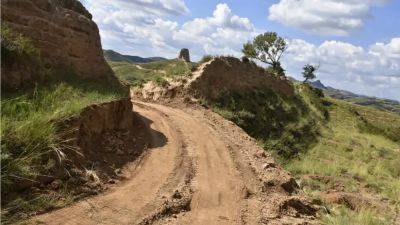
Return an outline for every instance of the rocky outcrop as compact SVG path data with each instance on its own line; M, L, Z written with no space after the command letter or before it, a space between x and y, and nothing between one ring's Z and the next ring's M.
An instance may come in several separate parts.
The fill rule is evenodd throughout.
M190 54L188 49L187 48L183 48L183 50L182 48L179 54L178 59L182 60L186 62L190 62Z
M117 81L111 69L105 61L103 56L98 27L92 20L92 16L83 6L79 1L75 0L1 0L2 16L2 23L16 32L32 40L34 46L38 49L46 67L51 68L58 74L61 72L65 74L72 71L81 78L86 79ZM7 71L3 71L4 80L2 77L3 82L7 82Z

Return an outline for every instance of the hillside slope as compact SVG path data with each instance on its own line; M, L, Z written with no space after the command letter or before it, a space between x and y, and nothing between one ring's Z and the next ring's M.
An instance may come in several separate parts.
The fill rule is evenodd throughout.
M321 89L326 95L333 98L347 101L358 105L369 106L379 109L386 110L393 112L400 113L400 102L393 100L366 96L362 95L358 95L348 91L337 89L322 84L321 81L318 80L313 82L309 82L313 87Z
M109 61L117 62L121 62L140 63L146 63L158 61L164 61L168 59L161 57L153 57L145 58L137 56L125 55L119 53L112 50L103 50L104 58Z
M204 105L241 127L278 160L287 169L297 176L297 181L310 198L328 210L320 214L321 224L392 224L398 222L399 214L398 192L399 168L395 162L399 155L400 117L396 114L368 107L355 105L326 97L320 91L305 84L291 84L286 81L263 72L263 69L246 65L239 60L221 57L199 65L197 70L188 76L179 77L179 79L167 79L167 83L161 87L151 82L138 89L134 87L136 95L152 101L168 102L183 99L187 102ZM291 96L281 90L291 90ZM280 85L270 85L280 80ZM273 79L269 81L263 86L263 81Z

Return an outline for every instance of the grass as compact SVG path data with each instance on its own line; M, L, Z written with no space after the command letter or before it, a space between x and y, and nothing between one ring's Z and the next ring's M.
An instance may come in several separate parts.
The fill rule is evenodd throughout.
M2 93L1 106L1 184L3 201L4 203L4 197L17 190L20 185L30 181L34 181L40 176L51 175L58 163L59 158L63 157L63 149L70 147L65 145L65 141L59 137L60 133L57 123L67 118L77 114L84 108L90 104L104 102L118 99L124 96L123 91L109 87L104 84L80 80L74 77L70 77L70 79L55 82L48 86L39 86L33 90L10 94ZM43 195L39 198L35 197L36 200L29 199L23 204L24 199L14 199L6 208L18 205L27 210L40 208L44 204L53 205L52 201L48 200L39 200L47 197Z
M244 92L226 93L222 95L215 101L206 103L212 107L214 111L220 114L227 119L231 120L241 127L252 136L260 140L264 147L272 151L283 158L290 158L305 150L316 141L318 134L320 120L324 120L324 113L317 110L321 108L320 103L313 90L309 86L299 87L298 90L303 93L292 97L288 97L280 95L267 88ZM307 94L306 98L299 97Z
M296 84L296 97L290 98L282 96L268 89L260 89L237 93L226 93L214 102L205 102L217 113L234 122L259 141L267 151L271 151L284 166L289 171L298 179L305 193L311 198L320 199L324 192L334 190L339 185L344 185L344 191L370 197L377 201L354 211L343 206L329 203L323 203L331 213L321 213L321 223L336 225L352 224L356 225L373 224L391 224L396 214L400 212L400 165L398 161L400 157L400 115L380 110L370 107L360 106L342 101L329 98L324 98L321 92L306 85ZM317 179L325 177L328 181Z
M321 192L329 190L339 183L343 184L347 192L371 195L378 199L388 199L389 209L376 209L370 206L360 211L339 210L335 215L325 215L324 220L327 224L389 224L383 220L379 220L379 217L393 217L400 209L400 165L397 161L400 157L400 143L390 135L394 133L400 124L400 115L383 111L368 107L358 106L338 100L331 100L333 104L329 107L330 119L326 127L322 130L317 144L307 151L301 153L297 159L286 161L284 167L302 181L306 193L313 197L319 196ZM333 180L328 183L322 183L313 179L308 175L329 177ZM365 121L372 126L380 128L384 132L364 128Z
M2 150L1 159L2 189L7 190L13 187L14 183L21 179L29 179L34 176L41 173L46 172L46 167L38 166L33 166L42 163L42 156L51 152L56 153L61 151L64 142L57 137L57 132L56 121L58 121L79 113L83 108L90 104L118 99L123 95L119 90L113 90L98 84L81 81L77 81L76 83L66 82L55 83L47 87L39 87L28 93L15 93L11 95L2 94L1 109L2 107L1 122L1 144Z
M41 81L48 76L48 72L43 63L40 56L40 51L35 47L30 39L23 36L22 34L15 32L5 24L1 23L1 60L2 72L9 71L15 71L16 69L20 69L28 74L37 81ZM15 87L5 82L2 82L1 86L3 90L14 91ZM32 82L25 80L21 86L28 87L32 85Z
M177 78L189 75L193 68L197 65L194 63L187 63L181 60L167 60L163 61L158 61L147 63L139 64L135 64L127 62L118 62L108 61L111 67L119 78L126 81L133 86L140 86L149 81L154 81L158 84L162 85L166 85L166 78Z
M362 209L356 212L343 207L338 207L335 211L335 216L334 216L327 214L322 217L322 222L327 225L383 225L389 225L391 224L389 220L387 218L383 217L372 210L368 209Z

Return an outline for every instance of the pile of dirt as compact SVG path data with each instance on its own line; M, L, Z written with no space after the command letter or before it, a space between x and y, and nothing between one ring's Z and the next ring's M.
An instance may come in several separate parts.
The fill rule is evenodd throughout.
M100 39L98 27L92 20L92 16L83 6L78 0L5 0L1 2L2 13L1 17L2 21L2 25L9 27L13 32L21 34L33 42L34 47L38 49L46 67L61 73L72 71L80 77L85 79L102 80L118 83L111 69L104 59ZM31 79L38 79L38 77L32 77L29 70L14 70L19 66L11 66L2 70L2 85L12 89L16 89L28 82L27 77Z
M268 88L277 93L287 96L294 96L294 90L291 83L284 77L278 77L268 73L265 69L257 65L253 62L247 61L242 61L233 57L220 56L198 66L197 70L193 72L190 76L181 78L177 80L169 79L168 84L161 86L154 82L150 82L144 85L144 87L133 92L136 97L140 97L149 100L153 100L170 99L175 97L185 99L189 98L214 100L227 92L243 91L257 89Z

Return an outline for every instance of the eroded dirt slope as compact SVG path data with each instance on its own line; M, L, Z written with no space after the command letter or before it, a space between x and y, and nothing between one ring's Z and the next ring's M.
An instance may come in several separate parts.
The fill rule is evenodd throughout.
M29 223L36 224L314 224L315 208L297 192L297 186L292 177L275 163L248 135L235 125L210 111L199 107L173 107L151 103L135 102L134 108L142 118L146 118L146 123L150 123L149 129L158 132L151 132L150 149L142 159L125 167L123 173L126 179L104 194L81 201L69 207L33 218Z

